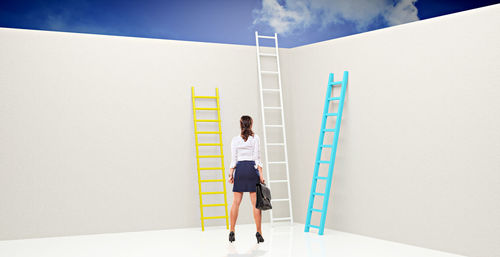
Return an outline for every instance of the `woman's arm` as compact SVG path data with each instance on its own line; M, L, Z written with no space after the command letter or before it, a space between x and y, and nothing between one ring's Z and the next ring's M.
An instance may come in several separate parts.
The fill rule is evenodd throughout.
M253 154L253 158L259 172L260 178L260 182L263 183L265 182L263 175L263 171L262 166L260 154L260 139L256 134L255 137L255 145Z
M229 180L228 182L233 185L234 179L233 180L234 171L237 161L237 141L233 139L231 143L231 159L229 176Z
M228 183L229 182L231 184L233 184L234 183L234 179L233 175L234 171L234 168L230 168L229 179Z
M263 175L263 170L261 166L258 166L258 169L260 177L260 182L263 183L265 182Z

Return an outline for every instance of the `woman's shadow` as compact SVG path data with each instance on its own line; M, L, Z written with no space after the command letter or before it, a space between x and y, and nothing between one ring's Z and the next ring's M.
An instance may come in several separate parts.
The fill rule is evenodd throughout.
M260 248L258 244L256 244L253 246L247 251L243 253L239 253L236 249L233 244L230 244L228 247L228 252L226 256L227 257L255 257L264 255L267 251L260 249L258 248Z

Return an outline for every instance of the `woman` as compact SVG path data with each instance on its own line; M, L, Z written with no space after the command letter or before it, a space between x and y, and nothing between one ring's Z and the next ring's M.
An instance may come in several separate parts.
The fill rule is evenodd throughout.
M256 186L259 182L264 183L262 164L260 160L260 152L259 147L260 143L259 138L252 130L253 119L249 116L241 116L240 123L241 133L232 139L231 148L231 161L229 179L229 183L233 184L233 202L230 213L231 227L229 238L230 243L235 241L235 226L238 215L239 208L244 192L249 192L253 208L253 215L255 220L257 232L256 235L257 243L264 242L261 229L261 210L255 208L256 204Z

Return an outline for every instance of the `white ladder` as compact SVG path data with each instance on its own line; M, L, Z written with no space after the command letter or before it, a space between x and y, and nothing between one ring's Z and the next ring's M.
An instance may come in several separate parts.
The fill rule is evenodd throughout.
M283 101L278 49L278 41L276 32L273 36L265 36L259 35L257 31L255 32L257 55L258 71L260 94L261 109L263 126L264 144L266 164L265 165L265 172L267 175L267 186L271 189L272 184L279 183L287 183L288 197L283 199L272 199L271 202L288 202L290 217L273 217L273 211L270 209L270 215L271 225L275 221L290 221L290 224L293 224L293 219L291 195L290 190L288 161L285 124L283 106ZM285 161L274 161L270 162L268 158L268 146L283 146ZM279 143L267 143L267 134L266 129L275 127L282 128L282 141ZM281 115L281 125L266 125L265 110L274 110L279 110ZM259 39L273 39L275 43L275 53L260 53ZM281 165L285 165L286 175L286 179L276 180L271 180L271 174L270 163L274 167ZM279 92L279 98L280 106L264 106L264 93L266 92L273 94ZM268 58L268 57L276 59L277 71L265 71L261 70L261 58ZM277 76L278 78L278 88L263 88L262 81L262 75Z

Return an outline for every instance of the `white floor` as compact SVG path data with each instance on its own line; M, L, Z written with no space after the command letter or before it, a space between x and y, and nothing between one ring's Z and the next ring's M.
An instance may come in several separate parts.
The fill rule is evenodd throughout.
M254 225L241 225L237 227L236 236L236 241L232 244L228 242L228 231L223 228L208 228L204 233L198 228L139 232L61 237L19 240L0 241L0 257L78 257L82 256L95 257L118 257L139 256L143 257L192 256L223 256L240 257L263 256L306 256L317 257L326 256L349 257L460 257L456 255L372 238L331 230L325 230L325 235L319 237L316 232L304 233L302 224L294 224L294 226L287 226L281 225L271 228L270 224L263 224L263 235L266 241L261 244L256 244Z

